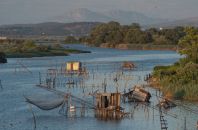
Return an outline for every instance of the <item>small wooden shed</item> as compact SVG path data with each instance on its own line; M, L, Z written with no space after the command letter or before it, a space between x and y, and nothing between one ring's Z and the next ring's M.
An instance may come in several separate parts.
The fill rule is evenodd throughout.
M67 72L76 71L81 71L82 67L82 63L77 61L73 61L71 62L67 62L66 65L66 70Z
M142 87L140 86L135 86L133 90L129 91L129 92L124 94L123 96L128 97L128 101L130 102L131 101L146 102L150 102L149 101L151 97L151 94Z
M106 108L113 107L115 108L120 107L120 103L121 95L120 93L98 93L96 97L96 107L99 108Z
M95 100L96 106L95 115L97 118L104 119L120 119L127 113L124 113L124 109L120 106L121 96L121 94L119 93L98 93L96 96L96 102Z

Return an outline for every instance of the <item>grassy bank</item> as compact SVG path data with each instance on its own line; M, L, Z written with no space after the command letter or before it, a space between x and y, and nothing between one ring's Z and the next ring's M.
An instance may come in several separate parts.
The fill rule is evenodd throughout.
M151 80L151 84L155 87L160 88L166 97L177 99L183 99L193 101L198 101L198 64L192 63L193 62L189 63L188 63L184 66L177 65L167 66L158 66L154 68L153 78Z

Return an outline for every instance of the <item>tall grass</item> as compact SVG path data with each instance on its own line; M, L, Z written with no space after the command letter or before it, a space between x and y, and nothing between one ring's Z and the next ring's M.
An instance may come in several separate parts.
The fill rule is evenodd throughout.
M174 65L170 66L162 67L156 67L154 70L154 76L160 79L159 81L162 88L161 88L165 95L167 94L171 94L173 98L182 99L196 101L198 101L198 65L194 63L189 63L184 66L180 67Z

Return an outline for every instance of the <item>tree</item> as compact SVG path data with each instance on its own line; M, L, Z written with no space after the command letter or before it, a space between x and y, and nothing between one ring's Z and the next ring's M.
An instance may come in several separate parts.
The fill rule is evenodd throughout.
M125 37L125 41L126 43L137 44L143 44L152 42L152 36L148 33L142 31L138 29L130 29L127 33Z
M182 54L187 56L186 57L185 60L182 60L186 62L190 61L196 63L198 63L198 29L193 27L187 27L185 30L186 35L179 41L179 46L183 49L179 52Z
M65 39L65 43L75 43L79 41L74 37L72 36L67 36Z
M158 35L159 33L159 31L155 28L149 28L151 29L147 29L146 32L151 34L152 35Z
M164 29L160 31L160 35L166 36L165 37L167 40L168 44L178 44L179 39L180 39L185 35L184 28L182 27L176 27L172 29Z
M130 27L130 29L136 29L140 30L141 28L140 24L136 23L132 23Z

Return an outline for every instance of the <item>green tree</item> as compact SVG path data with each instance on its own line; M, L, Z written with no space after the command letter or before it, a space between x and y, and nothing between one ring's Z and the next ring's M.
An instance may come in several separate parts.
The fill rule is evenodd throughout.
M71 36L67 36L65 39L65 43L77 43L78 41L75 37Z
M191 61L195 63L198 63L198 29L193 27L187 27L185 30L186 34L179 42L179 46L183 49L179 51L181 52L180 53L184 55L186 55L186 56L185 60L182 60L186 62Z
M130 29L135 29L140 30L141 28L140 24L136 23L132 23L130 27Z
M164 29L160 31L160 36L165 36L166 40L167 38L167 43L170 44L178 44L179 39L180 39L185 35L184 28L182 27L176 27L172 29Z
M130 29L126 34L125 38L125 42L127 43L136 44L143 44L152 42L152 36L148 33L142 31L138 29Z

